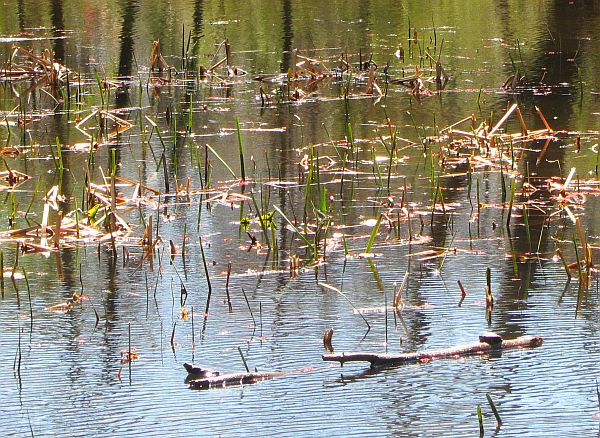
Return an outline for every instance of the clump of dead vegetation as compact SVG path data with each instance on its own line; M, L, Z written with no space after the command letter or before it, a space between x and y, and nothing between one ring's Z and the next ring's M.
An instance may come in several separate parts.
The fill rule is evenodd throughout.
M0 72L0 78L7 78L13 80L32 80L34 83L30 89L46 86L55 88L64 85L77 78L76 74L54 58L54 52L49 49L45 49L39 54L35 54L32 50L19 46L15 46L9 60Z

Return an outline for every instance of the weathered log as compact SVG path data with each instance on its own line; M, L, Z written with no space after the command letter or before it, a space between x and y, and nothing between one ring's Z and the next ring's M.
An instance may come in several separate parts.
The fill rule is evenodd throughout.
M540 346L543 342L542 337L528 336L523 336L510 340L502 340L496 343L490 338L490 334L486 334L482 339L493 342L475 342L459 345L444 349L409 353L372 353L366 352L334 353L324 354L322 357L324 361L338 361L342 366L345 362L356 361L366 361L371 363L371 367L375 367L408 364L447 358L452 358L489 353L496 353L504 349L517 348L528 348Z
M199 389L222 388L229 386L233 386L256 383L265 380L284 375L286 373L280 372L252 372L250 373L225 373L210 377L195 379L187 381L190 389Z

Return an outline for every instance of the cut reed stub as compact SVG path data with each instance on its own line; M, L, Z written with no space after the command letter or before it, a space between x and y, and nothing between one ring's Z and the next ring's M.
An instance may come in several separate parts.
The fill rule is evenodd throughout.
M323 337L323 344L325 349L331 353L335 352L334 351L332 344L333 328L332 328L325 330Z
M290 258L290 276L291 278L295 278L297 277L299 273L301 268L300 259L298 255L292 255Z
M467 292L459 279L457 282L457 283L461 291L461 298L458 305L460 308L462 304L463 303L467 296Z
M171 261L174 259L177 254L179 254L179 251L176 246L173 240L169 240L170 251L170 255Z

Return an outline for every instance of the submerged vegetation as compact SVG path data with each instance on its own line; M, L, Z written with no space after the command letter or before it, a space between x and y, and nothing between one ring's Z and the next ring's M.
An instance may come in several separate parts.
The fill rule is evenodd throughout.
M390 357L428 362L406 352L430 350L429 343L449 357L456 355L443 349L492 328L506 341L548 338L548 328L532 326L528 302L530 289L547 278L562 287L558 303L568 300L568 314L583 321L597 301L597 227L593 212L600 198L598 131L588 113L598 94L579 52L582 38L561 42L560 74L547 59L557 42L553 32L535 47L517 39L478 38L475 47L459 48L455 27L404 17L402 34L378 35L379 41L338 47L305 44L286 26L281 49L275 53L247 48L239 38L202 31L202 7L195 3L194 28L178 25L169 36L157 31L134 47L132 18L137 17L137 1L123 12L118 67L73 61L60 30L32 29L0 39L0 154L2 158L0 228L1 304L18 316L8 350L14 355L12 370L20 392L26 385L24 366L39 349L35 340L44 324L80 324L104 339L106 377L110 382L134 386L144 367L164 366L169 349L173 362L192 359L219 369L242 369L246 372L201 374L189 387L203 389L250 383L278 377L260 387L313 375L310 385L333 391L362 380L376 384L370 373L340 377L320 360L352 361L340 351L365 350L356 357L373 362ZM472 430L484 430L480 394L464 411ZM503 396L511 392L484 387L499 428ZM505 60L491 54L485 64L469 66L481 51L507 52ZM499 350L484 338L471 353ZM544 348L510 355L529 358L552 347ZM228 27L233 21L214 22L209 25ZM23 354L27 331L30 354ZM83 344L82 334L66 334Z

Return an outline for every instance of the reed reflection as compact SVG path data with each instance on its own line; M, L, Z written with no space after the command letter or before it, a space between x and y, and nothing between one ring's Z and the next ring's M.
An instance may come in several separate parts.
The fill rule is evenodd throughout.
M134 29L139 11L139 5L137 0L126 0L124 4L121 15L122 23L119 35L120 45L119 58L118 75L122 77L128 77L132 74L134 54L135 44L135 33Z
M498 298L494 309L493 326L499 333L525 334L526 330L520 323L520 319L528 317L526 313L514 312L524 306L533 280L541 263L534 259L526 260L528 254L537 253L545 257L551 257L555 244L549 239L550 234L547 228L549 213L559 208L548 189L547 179L563 175L566 149L560 140L552 140L546 145L543 140L535 142L525 150L521 164L521 171L526 174L524 182L530 185L531 195L522 200L527 211L522 208L515 209L511 222L509 237L512 255L507 260L498 291ZM597 2L583 2L577 5L556 1L547 16L548 32L536 44L536 56L530 63L527 80L534 89L547 87L548 92L534 97L525 92L521 104L530 106L537 105L550 120L553 129L566 129L577 104L576 90L573 85L578 79L578 67L574 59L589 48L588 36L590 32L590 25L600 12ZM540 160L541 149L545 149L545 156ZM566 35L564 29L571 29Z
M51 0L51 12L50 16L55 38L53 41L53 47L55 59L61 63L65 63L65 40L63 37L64 30L65 30L63 6L63 0Z
M293 31L292 8L291 0L283 0L282 5L282 19L283 41L282 50L283 56L281 66L281 72L287 72L291 69L291 64L293 45Z

